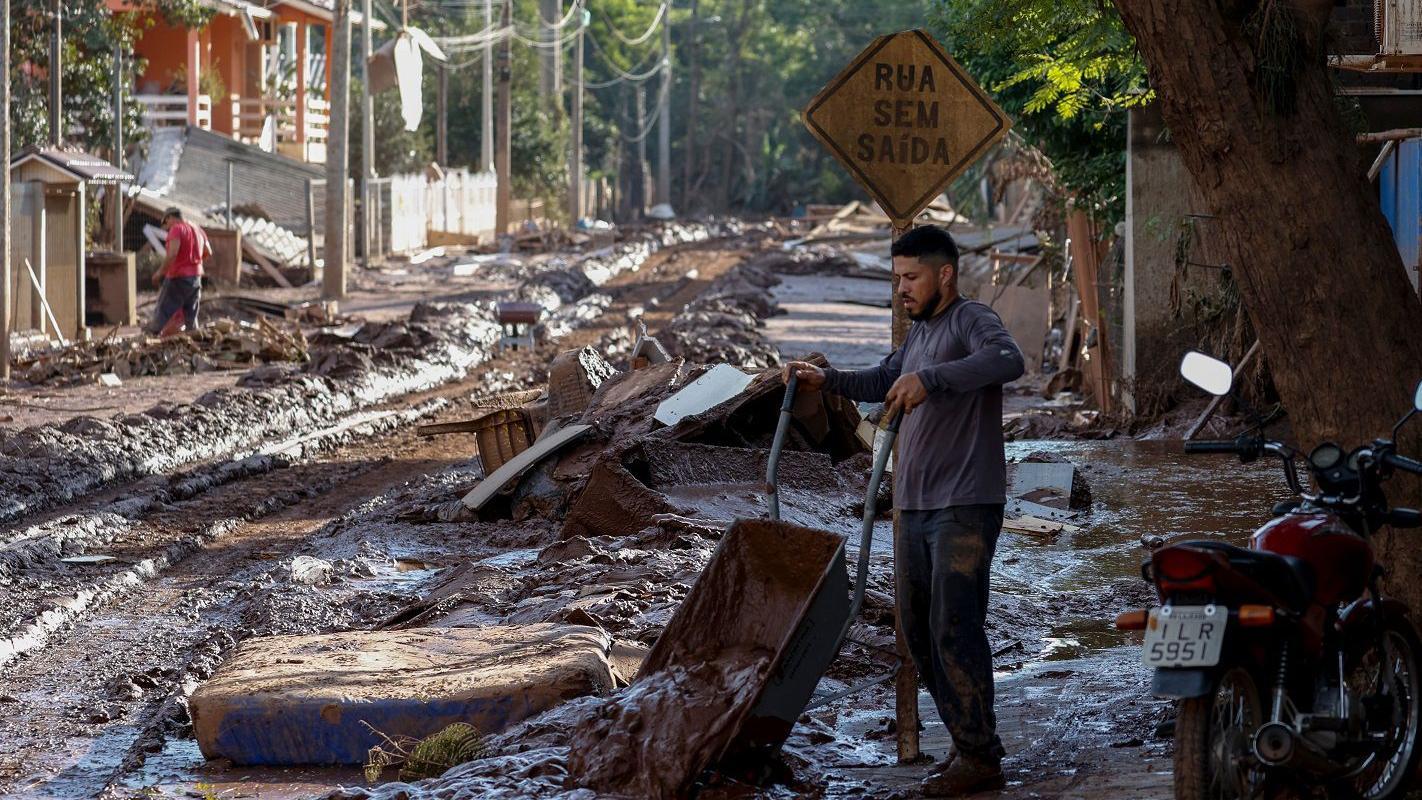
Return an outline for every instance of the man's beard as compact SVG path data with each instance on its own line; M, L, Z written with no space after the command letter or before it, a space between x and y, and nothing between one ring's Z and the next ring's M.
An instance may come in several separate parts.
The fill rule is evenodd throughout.
M941 290L936 289L934 293L918 312L908 314L909 318L913 321L924 321L933 317L937 310L942 300L942 295Z

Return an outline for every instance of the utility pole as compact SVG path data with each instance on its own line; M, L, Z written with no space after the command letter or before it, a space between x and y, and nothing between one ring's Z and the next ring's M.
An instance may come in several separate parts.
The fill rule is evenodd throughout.
M511 183L511 37L505 37L500 44L498 59L498 103L495 138L497 145L495 160L497 176L495 240L507 235L510 223ZM502 12L502 24L505 28L511 24L512 14L511 10L512 0L505 0Z
M699 85L700 81L699 52L699 37L700 37L698 0L691 0L689 29L685 37L688 50L688 61L691 65L688 84L688 104L685 137L686 142L683 154L683 180L681 190L682 205L684 209L690 208L689 195L692 189L693 167L696 157L696 133Z
M662 22L662 43L664 57L658 113L658 147L657 194L656 202L671 205L670 153L671 141L671 122L670 105L672 82L671 27L671 0L666 0L666 9Z
M119 47L114 47L113 95L114 101L113 145L112 164L122 172L124 161L124 148L123 121L124 117L123 98L123 53ZM113 199L114 253L123 253L123 195L120 183L116 181L112 188Z
M11 213L10 171L11 129L9 124L11 99L9 70L10 56L10 0L0 0L0 63L4 68L0 70L0 120L7 124L0 124L0 154L3 158L3 173L0 177L0 381L9 381L11 371L10 334L12 323L10 315L12 286L10 225Z
M635 191L633 195L635 216L641 217L647 209L648 168L647 153L647 136L646 121L645 84L639 82L635 87L635 127L638 132L637 145L637 162Z
M570 224L575 226L584 215L582 203L583 155L583 115L584 81L584 44L588 14L583 6L584 0L576 0L579 5L578 27L574 48L574 74L572 90L570 182L569 200Z
M369 62L373 47L371 21L372 13L372 0L362 0L362 15L360 57L358 68L362 90L361 94L362 146L360 191L361 219L359 238L361 251L364 255L364 265L369 268L373 262L371 247L372 215L371 180L374 176L373 161L374 142L373 119L373 105L369 82Z
M539 28L539 39L544 44L539 55L538 94L543 103L543 107L552 114L559 106L560 84L560 73L562 49L555 44L562 31L552 26L563 16L563 0L538 0Z
M51 144L57 148L62 144L63 136L62 109L62 70L63 66L62 51L62 0L52 0L53 24L50 59L50 98L49 121ZM8 161L9 155L7 151L6 156ZM8 118L4 121L8 124Z
M481 170L487 172L494 169L493 104L493 51L494 41L491 36L483 46L482 62L481 125ZM484 26L486 31L493 26L493 0L484 0Z
M348 263L347 238L350 219L348 201L349 82L351 54L351 0L334 0L333 40L328 79L331 113L326 170L326 220L324 241L325 253L322 299L335 301L346 297L346 272Z
M436 161L443 169L448 167L448 159L447 123L448 117L448 68L444 62L437 65L437 109L436 132Z

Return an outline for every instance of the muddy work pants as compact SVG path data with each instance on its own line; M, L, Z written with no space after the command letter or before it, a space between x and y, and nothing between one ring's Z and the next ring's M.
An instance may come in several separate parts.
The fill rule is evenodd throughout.
M1003 505L970 505L923 511L901 510L896 545L896 588L904 631L913 660L959 753L995 761L1005 752L996 733L991 650L984 629L989 593L990 569L1003 519Z
M201 294L201 279L197 277L164 278L161 286L157 306L153 317L146 329L150 333L157 334L164 328L172 317L181 310L183 314L183 320L187 330L194 331L198 326L198 312Z

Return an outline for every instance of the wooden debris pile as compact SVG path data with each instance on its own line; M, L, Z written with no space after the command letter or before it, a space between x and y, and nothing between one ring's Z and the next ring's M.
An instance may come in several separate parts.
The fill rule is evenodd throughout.
M102 375L111 373L121 379L140 376L189 374L224 369L246 369L259 364L279 362L305 362L309 358L306 338L298 326L279 326L260 318L256 323L219 319L196 331L162 339L144 335L129 339L112 336L93 342L84 342L16 364L19 374L30 384L71 384L95 382Z

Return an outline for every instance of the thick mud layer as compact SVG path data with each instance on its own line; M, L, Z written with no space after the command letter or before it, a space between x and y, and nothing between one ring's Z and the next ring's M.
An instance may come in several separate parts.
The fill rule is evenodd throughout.
M567 784L589 788L601 793L661 800L672 800L686 796L691 783L721 750L744 712L755 699L770 665L768 655L724 654L716 660L677 666L640 680L600 708L597 714L579 724L571 734Z
M351 412L383 401L459 379L488 358L500 332L490 309L479 304L418 304L407 320L369 323L350 333L332 328L312 339L311 361L303 368L273 365L252 370L235 388L210 391L190 404L160 404L140 414L126 414L108 419L80 416L58 425L45 425L14 431L0 429L0 524L82 497L105 485L168 472L201 461L232 456L258 445L327 426ZM520 275L528 290L554 272L578 275L584 282L558 296L557 305L576 302L616 275L639 269L651 255L668 246L739 233L742 227L733 221L672 226L643 233L630 242L573 259L547 272ZM563 320L561 333L584 324L606 307L593 304Z

